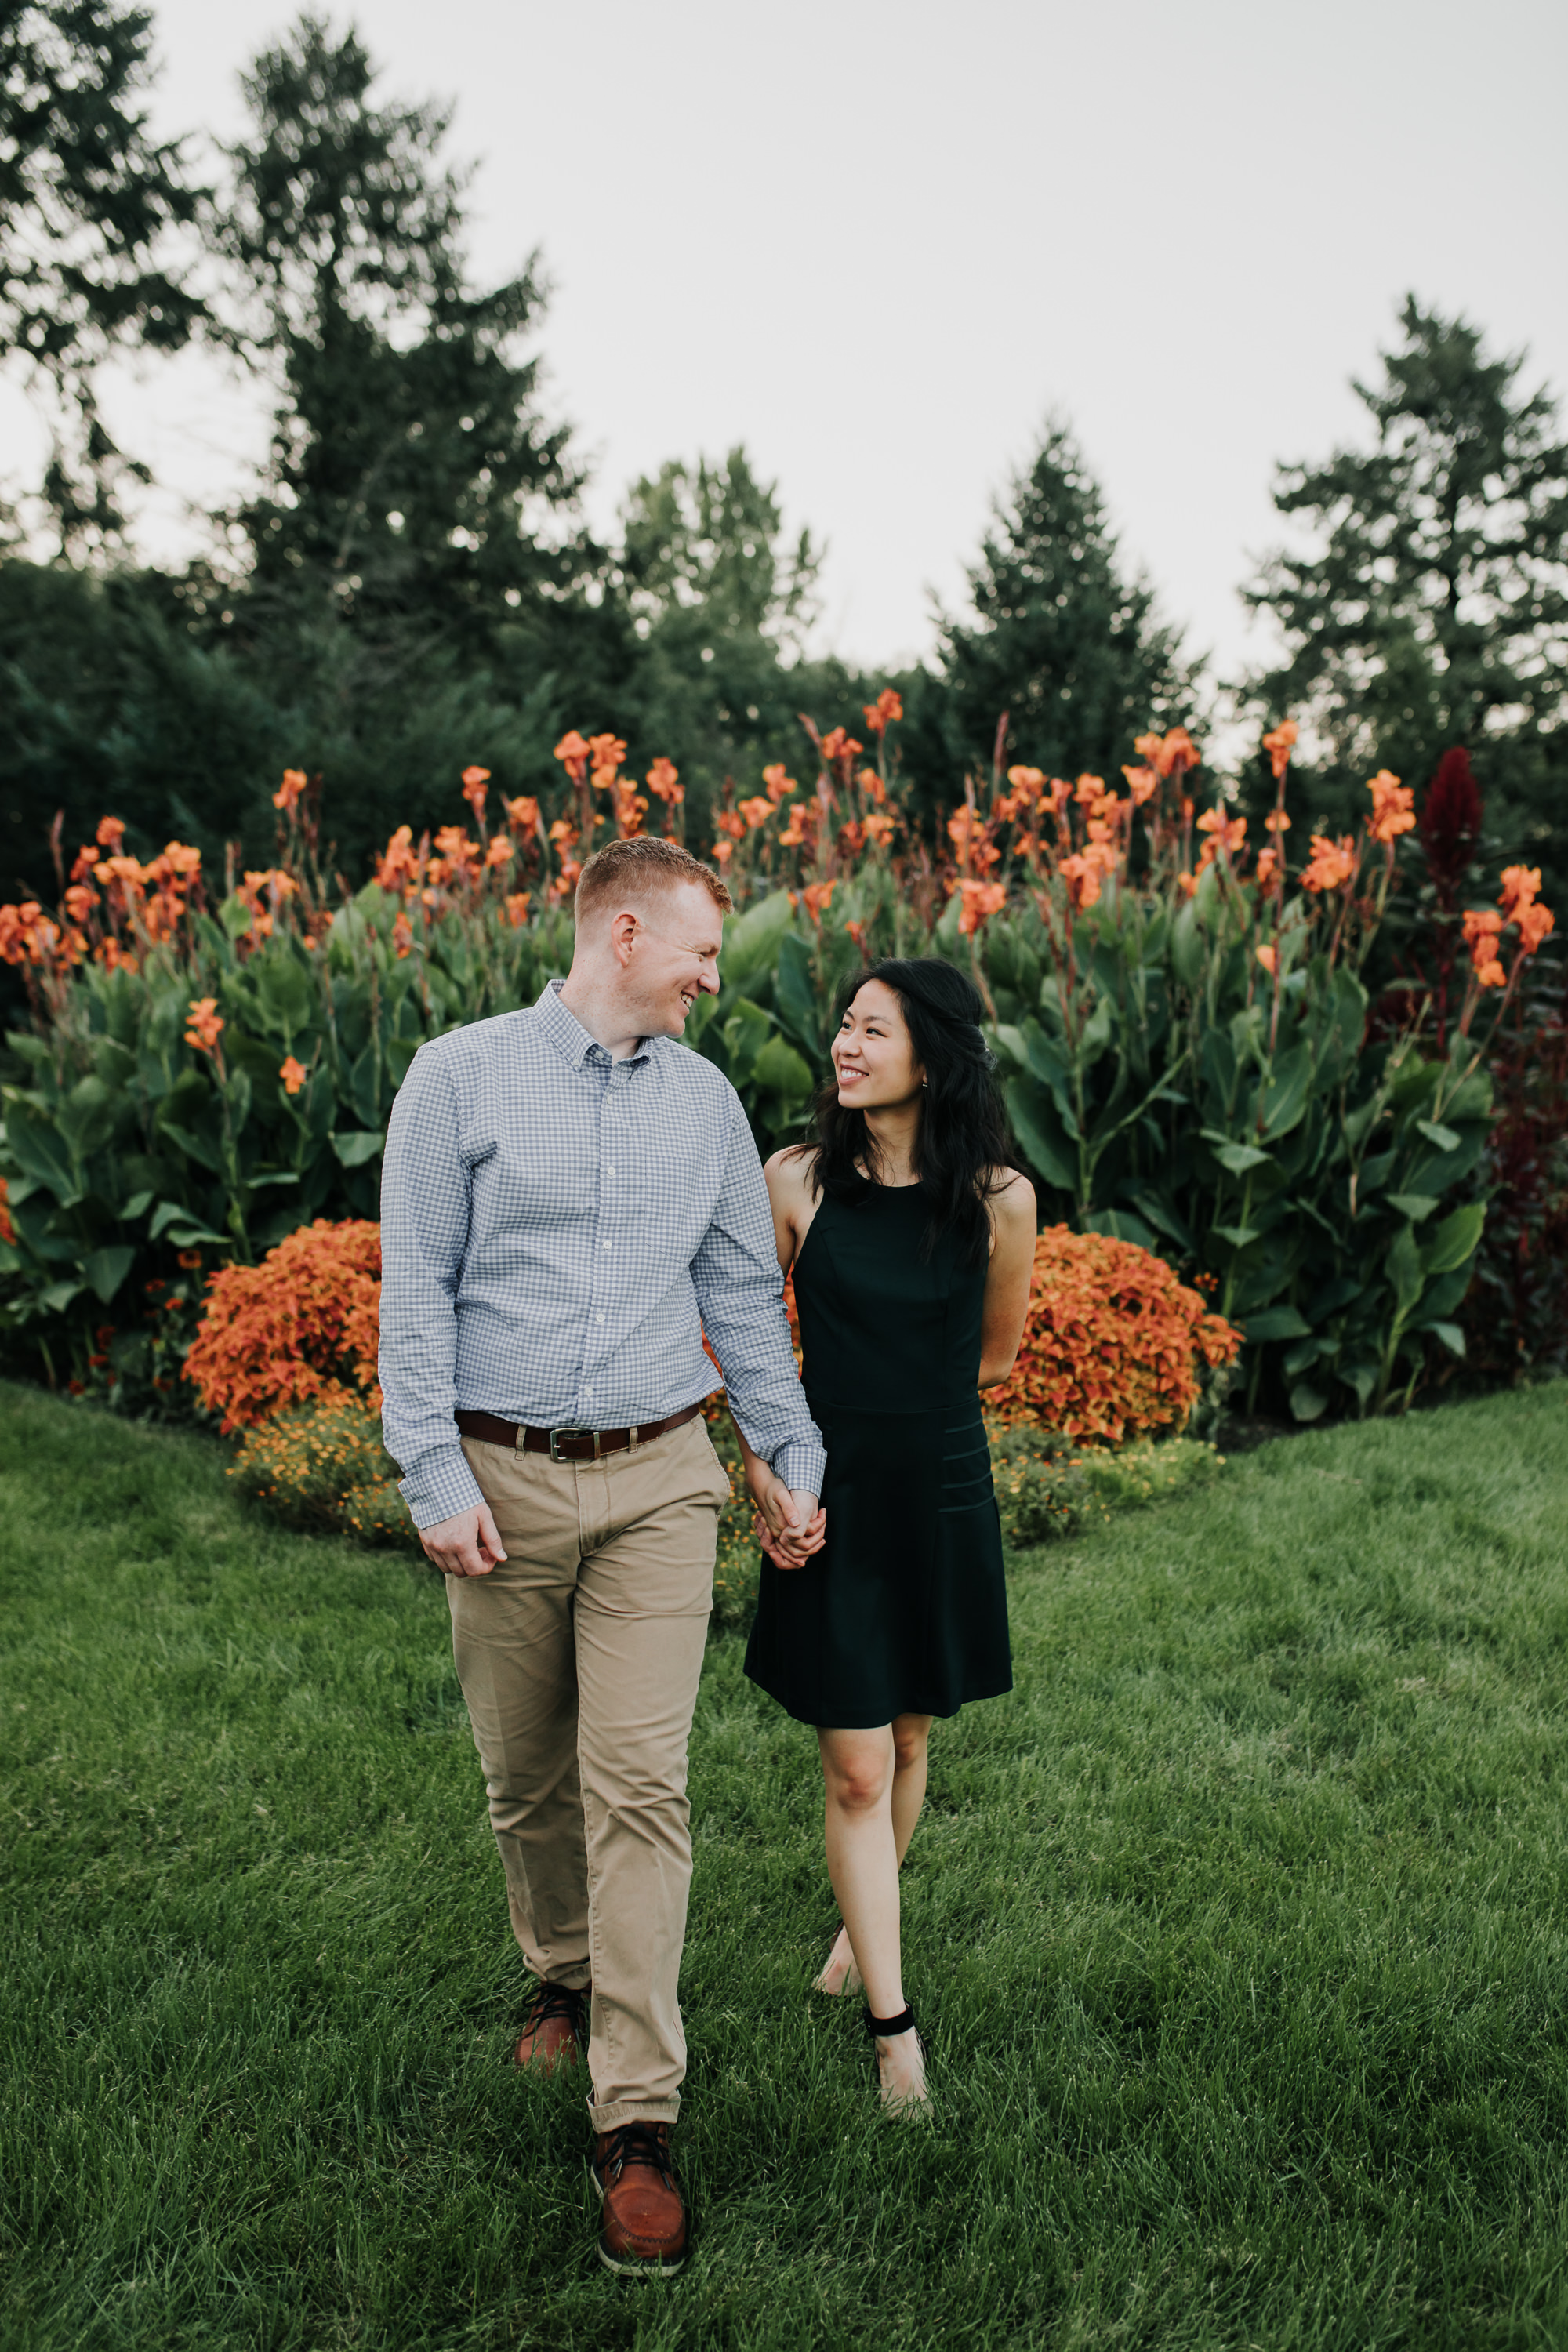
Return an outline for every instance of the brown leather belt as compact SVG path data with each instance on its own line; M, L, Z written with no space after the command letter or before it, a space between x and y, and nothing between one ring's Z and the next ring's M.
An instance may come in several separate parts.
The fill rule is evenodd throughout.
M595 1462L605 1455L649 1442L693 1420L702 1410L700 1402L661 1421L600 1432L574 1425L550 1429L521 1424L489 1412L460 1410L454 1414L458 1427L467 1436L517 1450L547 1454L555 1462Z

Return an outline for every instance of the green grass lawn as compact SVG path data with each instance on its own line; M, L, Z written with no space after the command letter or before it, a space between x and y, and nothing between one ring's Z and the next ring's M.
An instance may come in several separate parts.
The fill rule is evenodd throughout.
M712 1644L693 1745L696 1874L683 1990L692 2060L679 2149L698 2219L695 2256L675 2282L616 2282L596 2264L581 2088L524 2079L505 2062L524 1987L448 1650L443 1593L399 1558L279 1533L241 1513L210 1444L134 1429L15 1388L0 1391L0 1576L5 1590L1 2342L12 2347L1496 2347L1568 2345L1568 2042L1563 1797L1568 1760L1568 1385L1386 1423L1310 1433L1235 1462L1219 1484L1016 1563L1016 1692L935 1731L931 1802L906 1873L907 1977L931 2045L939 2108L929 2128L882 2121L857 2007L807 1995L834 1916L820 1856L816 1745L743 1682L734 1637Z

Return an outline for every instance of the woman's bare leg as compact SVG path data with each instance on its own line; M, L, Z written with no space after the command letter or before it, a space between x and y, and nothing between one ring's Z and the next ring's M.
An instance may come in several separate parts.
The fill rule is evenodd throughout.
M829 1874L873 2016L892 2017L904 2009L900 1935L899 1859L894 1838L891 1806L895 1762L894 1738L891 1726L868 1730L818 1730L825 1780L825 1834ZM923 2069L918 2042L911 2033L877 2041L883 2099L892 2105L924 2098Z
M891 1795L891 1819L897 1861L901 1865L923 1805L926 1790L929 1734L932 1719L930 1716L906 1715L895 1718L891 1727L894 1748L894 1769ZM847 1927L841 1926L827 1959L813 1989L828 1995L851 1994L863 1989Z

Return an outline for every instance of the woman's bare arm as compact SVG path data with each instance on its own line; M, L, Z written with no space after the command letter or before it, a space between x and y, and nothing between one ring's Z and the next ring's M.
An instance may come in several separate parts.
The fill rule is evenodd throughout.
M1010 1171L1004 1185L988 1201L994 1236L984 1302L979 1384L983 1389L1003 1381L1013 1368L1027 1314L1036 1242L1036 1202L1032 1186L1021 1173Z

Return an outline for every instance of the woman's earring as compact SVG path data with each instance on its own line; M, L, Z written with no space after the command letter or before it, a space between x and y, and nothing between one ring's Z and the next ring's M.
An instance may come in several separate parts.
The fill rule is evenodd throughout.
M922 1089L929 1087L929 1078L922 1075L921 1085Z

